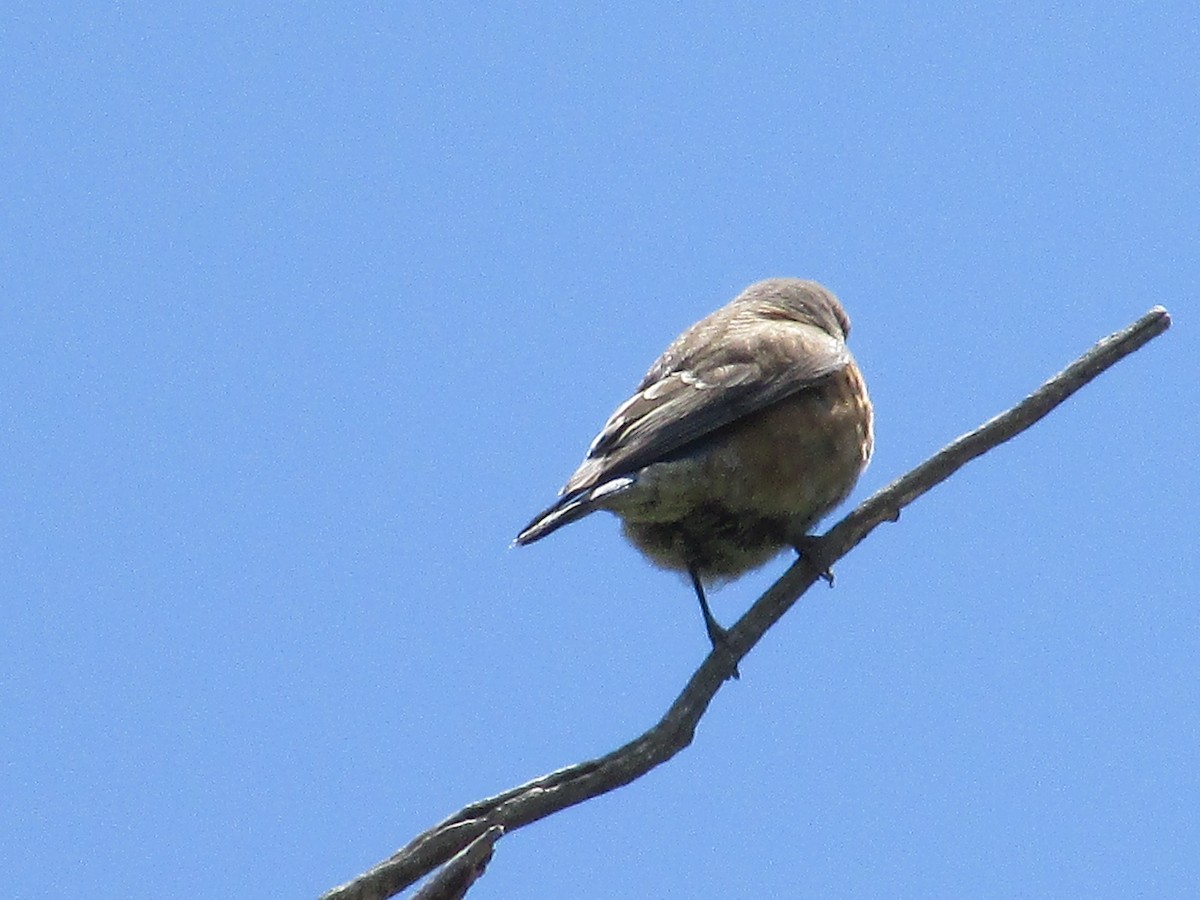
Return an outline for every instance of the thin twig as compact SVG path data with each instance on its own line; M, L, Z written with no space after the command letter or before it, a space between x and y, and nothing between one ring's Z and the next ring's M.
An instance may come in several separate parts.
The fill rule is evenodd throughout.
M631 782L666 761L692 742L695 728L717 691L765 633L833 563L842 558L882 522L897 520L902 509L975 458L1024 431L1105 370L1169 328L1171 319L1163 307L1155 307L1128 327L1104 339L1020 403L959 438L919 466L867 499L825 534L763 594L729 632L728 650L709 654L660 721L642 735L602 757L564 768L470 805L413 839L408 845L357 878L326 893L320 900L381 900L393 896L484 837L487 858L501 828L505 833Z

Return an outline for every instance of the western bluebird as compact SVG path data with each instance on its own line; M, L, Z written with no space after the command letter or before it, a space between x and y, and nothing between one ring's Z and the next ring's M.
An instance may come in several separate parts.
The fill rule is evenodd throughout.
M703 584L729 580L763 564L789 545L802 553L811 527L850 493L873 451L873 411L862 375L845 343L850 321L836 297L815 282L796 279L769 279L750 286L734 300L683 332L653 365L632 396L615 410L554 503L534 518L517 536L515 544L526 545L596 510L608 510L622 518L624 535L656 565L687 573L698 597L709 637L715 648L726 638L707 603Z

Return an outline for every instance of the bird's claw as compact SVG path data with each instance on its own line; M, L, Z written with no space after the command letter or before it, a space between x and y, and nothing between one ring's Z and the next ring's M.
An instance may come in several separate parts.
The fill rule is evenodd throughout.
M824 581L832 588L834 584L834 575L831 567L823 562L822 545L822 540L818 537L807 535L793 543L794 548L800 557L804 559L809 566L813 568L819 578Z

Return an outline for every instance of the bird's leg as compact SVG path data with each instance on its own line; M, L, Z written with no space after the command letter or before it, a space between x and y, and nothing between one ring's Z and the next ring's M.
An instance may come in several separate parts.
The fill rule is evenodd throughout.
M699 575L694 569L689 568L689 573L695 591L699 601L707 633L714 648L728 646L728 633L716 620L709 607Z
M706 598L702 582L698 573L695 568L689 567L688 571L695 591L699 601L707 633L714 651L722 651L732 654L728 631L719 624L712 613ZM735 663L732 672L732 677L737 680L740 676Z
M804 535L793 541L793 546L799 556L803 558L816 570L818 577L826 581L831 588L834 583L834 576L831 567L825 564L822 558L821 547L821 538L811 535Z

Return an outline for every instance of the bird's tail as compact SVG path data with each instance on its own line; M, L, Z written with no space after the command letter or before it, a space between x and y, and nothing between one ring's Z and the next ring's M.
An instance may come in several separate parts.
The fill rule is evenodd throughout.
M563 498L536 516L515 538L514 545L523 546L534 542L546 536L559 528L578 520L594 510L588 500L588 492Z
M518 534L513 543L517 546L527 545L541 539L556 530L579 519L604 506L602 500L628 487L635 482L632 476L625 476L605 483L600 486L567 494L538 515Z

